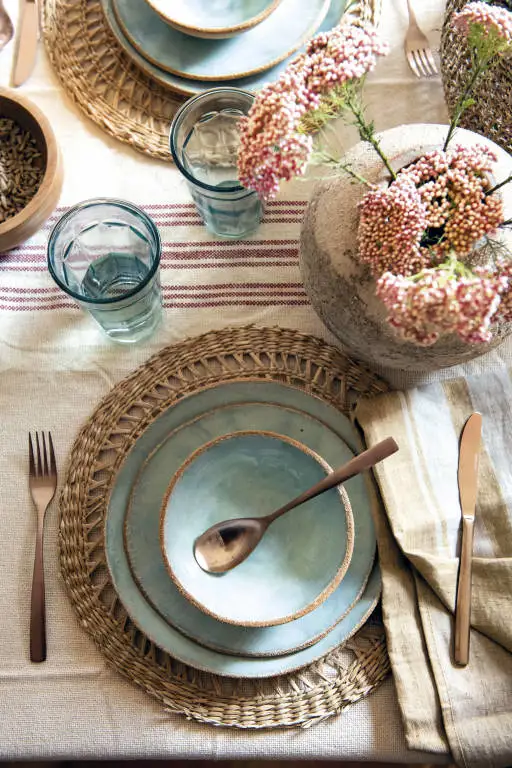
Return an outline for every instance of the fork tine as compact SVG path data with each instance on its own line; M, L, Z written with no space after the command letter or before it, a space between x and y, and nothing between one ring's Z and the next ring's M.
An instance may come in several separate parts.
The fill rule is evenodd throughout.
M36 476L36 471L34 457L34 453L32 439L29 431L29 476Z
M412 51L408 51L407 54L407 59L411 68L411 69L416 76L417 78L421 77L420 73L419 71L415 60Z
M51 432L48 432L49 445L50 459L50 468L52 475L56 475L57 473L55 456L53 444L51 434Z
M418 52L418 56L419 55L425 71L427 76L428 77L434 74L434 73L431 67L428 59L426 55L426 50L421 48Z
M438 71L434 56L430 48L426 48L428 49L425 49L425 54L427 59L429 63L433 74L438 74Z
M40 449L39 434L36 430L35 436L36 434L36 440L37 462L37 476L41 476L42 474L42 469L41 454Z
M414 55L414 51L410 51L407 55L407 60L409 63L409 65L416 76L417 77L421 77L421 73L418 67L418 65L416 61L416 57Z
M41 433L42 439L42 444L43 464L44 468L43 473L46 477L49 474L48 467L47 451L46 444L45 436L44 432Z
M423 77L428 77L428 71L425 67L423 60L421 56L421 50L419 49L414 51L414 55L420 75Z

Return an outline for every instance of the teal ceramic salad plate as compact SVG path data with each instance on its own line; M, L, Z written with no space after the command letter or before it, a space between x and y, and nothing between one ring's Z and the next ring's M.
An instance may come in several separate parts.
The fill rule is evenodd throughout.
M110 495L105 525L105 543L108 565L114 586L131 619L154 643L175 658L200 670L233 677L261 678L284 674L308 664L330 652L357 631L373 611L380 595L380 573L376 564L364 588L364 583L375 548L375 537L369 509L371 502L363 478L353 478L346 486L350 497L355 499L355 483L360 482L359 496L366 499L365 505L354 511L354 552L350 566L339 588L318 608L300 619L285 625L267 628L240 628L217 622L190 605L203 618L230 632L237 631L256 644L258 635L274 635L291 631L296 625L304 630L303 622L308 621L324 610L347 581L354 563L359 539L362 547L361 561L365 560L365 566L361 565L362 593L358 600L357 591L352 601L348 601L343 617L315 643L295 652L280 656L246 657L205 647L170 624L149 601L133 576L125 547L124 524L133 484L150 456L179 427L205 413L229 404L253 402L271 402L300 411L325 424L354 452L361 448L357 434L347 418L325 402L300 390L277 382L247 379L199 391L181 400L155 420L139 438L118 472ZM358 521L367 519L360 532L358 537ZM301 644L290 639L289 647L297 647ZM358 577L353 573L354 584Z
M192 552L195 539L215 523L238 517L256 517L272 512L325 477L332 469L322 458L303 443L276 432L249 429L228 432L199 446L173 476L162 506L160 533L161 547L170 577L192 604L219 621L246 627L268 627L293 621L318 607L340 583L349 565L353 548L353 517L349 504L345 505L339 491L335 488L276 521L269 529L253 553L237 567L223 574L209 574L200 568ZM287 411L277 409L276 427L287 418ZM244 422L245 407L239 406L239 422ZM195 427L201 430L201 421Z
M183 33L198 37L209 38L219 38L230 37L245 31L260 23L272 13L278 5L281 0L206 0L145 0L163 20Z
M162 69L189 79L212 81L246 77L274 66L301 47L314 33L325 17L329 6L329 0L282 0L277 9L262 22L242 35L222 40L213 40L193 38L167 25L151 7L140 0L113 0L113 8L120 26L131 44L147 59Z
M244 428L277 429L291 439L300 441L312 452L340 463L350 460L354 452L334 429L340 428L350 436L352 447L358 447L350 425L343 415L302 391L266 382L240 382L229 385L227 398L260 396L277 398L282 403L248 402L219 407L177 427L145 460L134 483L125 519L126 550L132 572L141 590L159 613L172 625L201 644L226 653L248 656L274 656L293 652L311 645L327 634L352 608L364 591L374 558L375 540L368 490L362 477L354 478L346 484L354 510L354 548L347 571L338 587L313 611L287 624L259 629L239 627L217 621L190 603L171 580L167 572L159 540L160 511L170 475L179 469L183 460L207 442ZM322 415L329 420L329 425L301 410L289 406L292 401L304 409L312 403L324 406ZM195 396L195 408L208 407L219 391L207 390ZM348 505L348 496L343 488L344 503Z
M218 80L208 81L192 80L167 72L156 64L149 61L133 46L126 36L118 21L114 11L113 0L101 0L102 7L105 18L115 38L122 49L133 62L145 73L161 84L170 88L175 92L187 95L196 95L214 87L226 86L226 82ZM235 78L229 81L229 86L252 92L257 92L267 83L277 80L293 58L293 55L287 57L284 61L262 72L249 77ZM331 0L330 7L323 21L319 26L317 32L323 32L328 31L338 24L341 19L347 4L347 0Z

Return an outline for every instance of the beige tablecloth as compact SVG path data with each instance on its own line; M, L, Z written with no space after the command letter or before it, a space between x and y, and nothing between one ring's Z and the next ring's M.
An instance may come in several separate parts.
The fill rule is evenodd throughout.
M79 427L110 386L164 345L209 329L250 322L293 327L332 340L307 302L298 271L297 244L303 208L312 188L307 180L292 182L269 208L263 225L244 245L217 241L201 226L182 179L172 166L149 159L109 138L78 113L61 88L41 49L35 73L22 88L49 116L64 155L65 179L61 207L95 196L118 196L147 207L161 228L164 245L162 265L166 320L148 344L124 349L108 343L87 316L83 315L53 284L45 269L46 228L20 249L0 258L0 436L3 458L0 480L0 536L2 543L0 575L0 758L76 758L183 757L352 759L406 762L448 762L447 754L428 755L407 750L392 680L338 717L305 731L250 733L204 727L165 713L146 696L107 668L102 656L78 625L58 573L56 545L57 511L53 505L47 518L45 543L48 623L48 661L34 666L28 660L29 597L34 543L35 519L27 487L26 431L52 428L61 468ZM440 79L417 82L405 64L401 45L406 24L406 0L383 0L382 33L391 43L392 53L367 81L367 98L379 129L405 122L441 122L446 119ZM421 0L416 3L420 22L434 42L439 38L443 0ZM0 84L8 85L12 44L0 54ZM388 374L395 384L414 383L419 377ZM17 0L5 2L14 19L17 15ZM341 134L346 147L354 142L354 135L346 131ZM496 353L487 364L500 365L503 353ZM482 361L468 367L474 371L482 367Z

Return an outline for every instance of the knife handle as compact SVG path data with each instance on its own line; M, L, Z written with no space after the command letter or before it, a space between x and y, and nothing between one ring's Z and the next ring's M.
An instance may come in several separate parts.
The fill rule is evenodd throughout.
M474 528L474 518L462 517L462 535L460 561L456 598L454 654L455 663L461 666L467 666L469 658L470 628L471 610L471 593L472 563Z

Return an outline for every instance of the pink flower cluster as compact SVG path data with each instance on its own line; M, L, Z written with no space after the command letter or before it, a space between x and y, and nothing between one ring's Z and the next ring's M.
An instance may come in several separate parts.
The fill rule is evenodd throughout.
M362 261L369 264L377 283L377 294L388 309L390 323L405 339L424 345L431 345L444 333L457 333L464 341L473 343L489 341L491 318L495 315L505 320L512 320L512 265L504 261L496 271L474 269L473 273L461 264L482 237L494 233L503 220L503 208L500 196L491 194L489 175L497 158L490 150L483 146L468 148L457 146L453 150L429 152L399 172L396 179L387 188L368 191L360 205L360 221L358 233L359 254Z
M319 34L310 41L305 53L296 58L277 81L264 87L257 96L246 118L240 121L240 145L238 155L238 176L242 185L257 192L264 198L275 196L281 181L304 173L312 149L312 138L299 132L300 120L306 112L317 108L321 97L336 87L360 77L374 68L378 56L387 53L387 46L379 40L373 28L343 24L326 33Z
M377 294L389 311L388 321L404 339L426 346L435 343L443 333L457 333L462 340L469 343L487 342L491 339L490 323L500 304L500 294L508 288L508 279L473 277L456 277L448 269L432 268L424 271L414 279L386 272L377 280Z
M413 275L429 264L430 258L427 250L421 248L420 243L427 224L427 210L419 192L411 181L404 183L392 183L388 188L371 190L365 195L360 205L360 221L358 231L358 247L360 260L370 265L373 274L377 277L387 270L404 275Z
M503 7L492 6L485 2L470 2L459 12L453 15L452 23L455 28L467 35L469 32L472 24L480 24L485 32L491 29L507 44L507 48L512 46L512 13Z
M362 260L370 265L375 277L390 269L394 274L413 275L423 268L441 262L449 252L455 251L460 259L469 254L477 241L486 234L494 233L503 219L501 197L485 194L490 187L488 173L497 157L483 145L470 148L458 146L448 151L436 150L426 154L402 170L388 188L367 193L360 204L360 223L358 235L359 254Z
M496 289L501 293L501 299L497 310L494 319L506 322L512 322L512 260L499 259L497 263L495 273L484 275L495 281Z
M501 197L484 194L490 187L489 175L497 158L491 150L481 144L469 148L457 146L447 151L438 150L428 153L400 173L400 183L407 179L413 182L418 189L427 211L426 223L427 229L442 230L442 236L437 243L431 245L431 253L441 259L452 250L461 258L469 254L477 241L484 235L494 233L503 219Z

